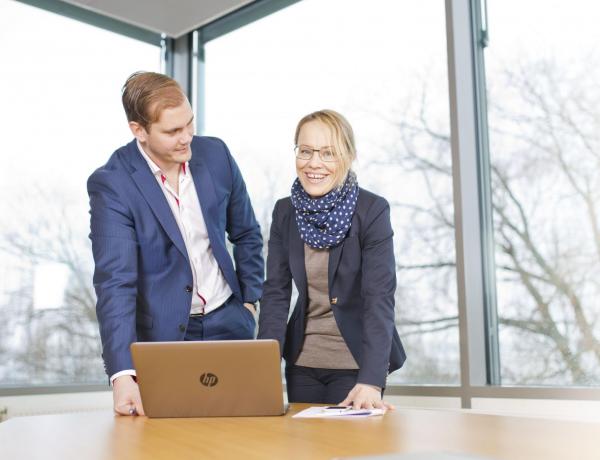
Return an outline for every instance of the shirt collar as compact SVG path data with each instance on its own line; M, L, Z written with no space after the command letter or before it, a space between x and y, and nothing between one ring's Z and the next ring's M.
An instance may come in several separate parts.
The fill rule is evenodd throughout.
M159 166L149 157L140 144L139 140L136 140L137 146L141 154L148 164L154 176L159 176L164 177L163 173ZM181 170L185 176L187 175L188 165L188 161L181 165ZM163 181L164 183L164 178Z

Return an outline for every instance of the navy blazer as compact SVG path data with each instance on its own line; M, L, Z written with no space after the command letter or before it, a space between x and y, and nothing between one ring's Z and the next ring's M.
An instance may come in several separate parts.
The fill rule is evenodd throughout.
M328 275L329 296L336 323L349 349L360 368L357 382L384 387L387 374L401 367L405 360L406 356L395 326L394 301L396 278L390 210L387 200L361 188L348 235L340 244L330 249ZM258 338L271 338L279 341L283 356L288 363L295 363L303 345L308 300L304 253L304 243L299 234L290 197L279 200L275 205L268 244L267 275L260 307ZM288 321L292 278L299 293L295 308Z
M134 341L172 341L183 340L189 319L193 279L185 243L172 212L161 188L134 140L111 155L107 163L92 174L87 184L90 201L92 250L95 262L94 283L97 295L97 312L103 349L105 369L109 376L124 369L134 369L128 346ZM262 254L262 237L240 172L225 144L220 139L194 136L191 144L192 156L189 163L214 257L234 295L241 302L252 302L261 298L264 269ZM233 245L234 264L228 252L225 239L225 234Z

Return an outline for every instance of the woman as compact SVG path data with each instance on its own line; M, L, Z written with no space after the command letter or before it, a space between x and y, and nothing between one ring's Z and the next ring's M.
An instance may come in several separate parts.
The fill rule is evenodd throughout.
M298 177L292 186L291 197L279 200L275 205L270 233L266 280L260 309L258 338L271 338L279 341L286 364L287 397L290 402L333 403L367 409L392 407L381 400L387 374L401 367L405 359L405 353L394 325L395 264L389 206L385 199L358 187L356 175L350 168L356 155L352 128L344 117L332 110L323 110L306 115L298 124L295 135L296 168ZM299 293L294 311L288 321L292 279Z

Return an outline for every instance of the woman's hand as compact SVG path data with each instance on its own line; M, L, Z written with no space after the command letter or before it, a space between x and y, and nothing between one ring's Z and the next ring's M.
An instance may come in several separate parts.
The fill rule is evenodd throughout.
M383 401L381 398L381 388L371 385L357 383L349 393L345 400L338 404L341 406L348 406L352 405L353 409L372 409L376 408L385 409L395 409L393 405Z

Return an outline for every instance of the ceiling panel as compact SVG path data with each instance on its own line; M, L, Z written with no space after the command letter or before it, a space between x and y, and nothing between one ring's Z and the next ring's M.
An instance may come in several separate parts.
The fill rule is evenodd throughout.
M252 0L117 0L63 0L69 3L121 21L159 33L164 33L176 39L186 33L234 11L247 4L252 3Z

